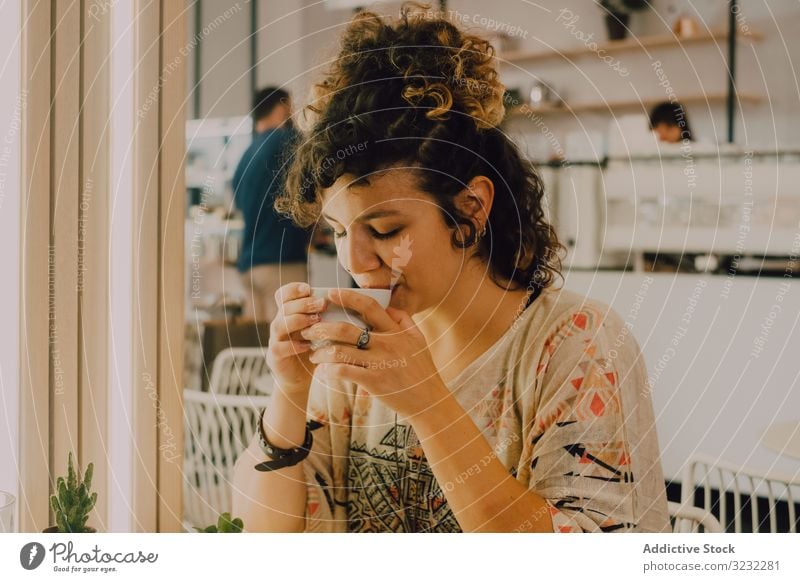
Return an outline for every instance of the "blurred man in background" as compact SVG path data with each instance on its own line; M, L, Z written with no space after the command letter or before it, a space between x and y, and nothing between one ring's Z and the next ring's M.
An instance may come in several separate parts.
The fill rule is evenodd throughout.
M238 164L233 180L234 202L244 215L244 227L242 251L237 264L246 293L245 316L260 322L272 322L278 309L273 294L283 284L293 281L308 281L307 262L310 232L297 227L288 219L273 211L274 200L284 186L284 177L293 146L298 135L291 122L291 103L289 93L276 87L267 87L257 92L253 101L253 141Z

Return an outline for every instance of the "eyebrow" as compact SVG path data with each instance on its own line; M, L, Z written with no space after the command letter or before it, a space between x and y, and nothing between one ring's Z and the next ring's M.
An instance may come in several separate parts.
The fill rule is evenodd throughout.
M398 211L394 210L378 210L363 215L356 219L357 222L364 222L368 221L372 219L390 216L402 215L402 213ZM329 220L336 222L338 221L323 212L322 216Z

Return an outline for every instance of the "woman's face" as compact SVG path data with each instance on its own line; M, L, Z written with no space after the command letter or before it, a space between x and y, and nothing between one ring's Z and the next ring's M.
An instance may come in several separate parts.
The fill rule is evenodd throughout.
M344 175L322 193L322 217L333 229L340 264L349 271L360 288L393 288L390 306L415 314L437 305L446 298L453 284L465 267L469 250L455 249L451 242L452 230L446 227L439 207L431 196L417 189L409 170L394 169L369 176L369 184L351 184L353 175Z

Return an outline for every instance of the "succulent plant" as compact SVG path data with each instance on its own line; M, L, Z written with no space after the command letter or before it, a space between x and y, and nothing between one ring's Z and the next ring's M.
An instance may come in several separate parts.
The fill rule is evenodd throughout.
M90 493L93 470L93 463L89 463L83 478L75 470L71 451L68 458L68 473L66 481L63 476L57 479L57 493L51 496L50 503L55 515L58 531L64 533L83 533L91 530L85 526L90 512L95 505L97 498L97 493Z
M242 533L243 529L243 521L239 518L232 518L230 513L226 512L221 514L216 525L212 524L204 528L193 528L200 533Z

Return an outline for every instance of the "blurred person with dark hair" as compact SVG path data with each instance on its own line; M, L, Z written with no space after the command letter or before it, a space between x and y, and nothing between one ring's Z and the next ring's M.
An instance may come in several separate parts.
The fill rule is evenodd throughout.
M298 135L292 124L290 95L285 90L275 87L266 87L255 94L252 107L253 129L253 141L240 160L234 175L233 184L235 205L242 211L245 223L242 250L237 264L246 293L245 315L259 321L272 321L277 309L274 298L275 291L287 281L307 281L307 255L310 233L274 211L273 204L285 185L285 171Z
M685 140L693 141L694 137L690 128L686 111L683 105L679 103L663 102L655 106L650 113L650 126L651 130L656 132L660 141L670 143L679 143Z

